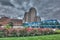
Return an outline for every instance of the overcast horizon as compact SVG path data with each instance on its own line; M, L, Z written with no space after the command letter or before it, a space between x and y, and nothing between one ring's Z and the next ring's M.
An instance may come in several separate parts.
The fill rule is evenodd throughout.
M29 10L31 7L35 7L37 11L38 15L39 16L43 19L55 19L60 20L60 7L59 3L60 5L60 0L0 0L0 15L4 15L12 18L17 18L18 17L23 18L25 12Z

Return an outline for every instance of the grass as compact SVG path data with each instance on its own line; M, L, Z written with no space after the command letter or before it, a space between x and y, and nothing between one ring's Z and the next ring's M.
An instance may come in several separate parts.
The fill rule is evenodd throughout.
M55 32L59 32L60 34L60 30L56 30Z
M55 32L56 34L60 34L60 30L56 30Z
M60 34L55 34L57 35L51 35L39 36L27 37L12 37L4 38L0 38L0 40L60 40Z

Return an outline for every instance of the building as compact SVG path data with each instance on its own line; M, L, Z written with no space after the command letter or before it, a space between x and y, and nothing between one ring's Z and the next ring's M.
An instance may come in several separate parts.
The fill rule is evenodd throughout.
M24 22L29 22L29 13L27 12L25 12L24 17Z
M33 7L31 7L29 11L30 12L25 12L24 17L24 22L37 22L41 21L40 17L37 16L37 12L35 8Z
M23 22L21 19L13 19L6 17L1 17L0 20L0 26L4 26L3 27L7 25L8 23L12 22L13 23L13 27L17 27L20 26L18 27L22 26Z
M35 8L31 7L33 8L30 8L29 12L30 16L29 14L30 18L29 16L30 20L29 18L30 22L35 22L35 17L37 16L37 12Z
M10 21L11 20L7 17L1 17L0 20L0 25L3 26L7 25Z
M38 16L36 16L34 20L36 21L34 22L41 22L41 18Z
M24 23L23 26L26 27L38 28L39 28L41 23L39 22L34 22L30 23Z
M14 26L22 26L22 20L18 19L11 19L10 22L12 22Z
M60 25L58 21L59 20L53 19L49 19L51 20L47 20L41 21L41 23L40 27L45 28L56 28L60 27Z
M22 23L23 25L23 21L20 19L12 19L9 21L13 23L13 28L23 28Z

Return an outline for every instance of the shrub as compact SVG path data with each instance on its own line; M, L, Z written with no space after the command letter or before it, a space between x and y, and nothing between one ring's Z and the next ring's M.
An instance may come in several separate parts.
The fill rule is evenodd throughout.
M53 33L57 34L60 34L60 29L58 29Z
M0 28L0 37L15 37L24 36L22 37L27 36L33 36L44 35L53 34L54 31L50 28Z
M1 28L0 26L0 37L4 37L4 28Z

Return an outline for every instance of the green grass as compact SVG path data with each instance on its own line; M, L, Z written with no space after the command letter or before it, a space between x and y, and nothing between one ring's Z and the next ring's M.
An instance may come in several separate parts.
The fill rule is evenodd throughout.
M56 30L55 32L60 32L60 30Z
M60 30L56 30L55 32L56 34L60 34Z
M39 36L27 37L12 37L4 38L0 38L0 40L60 40L60 34L55 34L57 35L51 35Z

